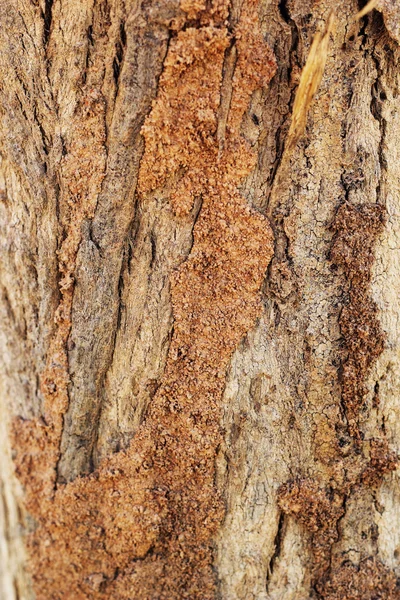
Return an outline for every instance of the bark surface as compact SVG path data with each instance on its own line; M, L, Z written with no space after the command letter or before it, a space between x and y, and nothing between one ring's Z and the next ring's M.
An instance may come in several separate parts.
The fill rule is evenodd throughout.
M304 0L3 0L0 4L0 362L0 424L3 447L0 458L0 597L5 600L197 599L206 600L400 600L400 486L398 464L400 449L400 151L400 11L397 0L379 0L360 20L355 17L365 3ZM310 71L309 94L320 83L312 103L301 98Z

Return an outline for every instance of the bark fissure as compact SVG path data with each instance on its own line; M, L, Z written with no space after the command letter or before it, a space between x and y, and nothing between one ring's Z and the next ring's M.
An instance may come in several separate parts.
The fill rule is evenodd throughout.
M290 91L290 95L287 106L287 110L282 116L280 125L277 128L275 134L275 158L271 168L268 181L269 191L265 201L267 211L273 193L275 182L282 164L285 151L285 145L290 123L290 118L292 114L298 81L296 76L293 76L296 71L298 73L301 67L298 56L298 49L299 39L298 26L295 20L291 18L289 12L283 12L287 15L288 21L283 17L285 22L289 25L291 33L290 49L288 57L287 78L287 84Z
M288 24L292 23L291 22L290 13L287 0L280 0L278 4L279 11L283 20Z
M274 541L274 551L270 559L267 572L266 581L266 590L268 594L269 582L271 576L274 571L275 565L280 557L283 539L285 526L285 515L282 511L279 516L278 527Z
M386 120L383 115L383 105L386 99L386 94L382 80L384 74L379 55L376 55L376 45L371 52L371 56L376 68L376 79L371 88L371 112L374 118L378 121L380 133L380 139L378 149L380 172L377 179L376 194L377 202L384 202L384 196L382 199L381 188L381 183L384 176L384 172L387 168L387 164L384 151L385 149L386 127L387 125Z
M224 148L227 122L229 113L233 89L233 80L237 59L236 39L232 37L229 45L225 52L223 71L220 94L220 103L218 113L217 137L221 153Z
M44 0L44 6L45 8L43 16L44 25L43 30L43 42L45 47L48 45L51 31L52 20L52 16L53 4L54 0Z

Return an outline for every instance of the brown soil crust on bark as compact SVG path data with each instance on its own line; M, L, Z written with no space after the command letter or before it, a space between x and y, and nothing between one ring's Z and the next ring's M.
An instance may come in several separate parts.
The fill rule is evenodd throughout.
M47 403L46 421L17 421L14 430L17 472L26 489L27 507L37 522L28 544L37 599L131 598L133 589L135 598L213 598L215 594L211 542L223 515L223 505L215 490L215 456L221 437L219 426L219 403L224 387L226 369L233 352L247 331L253 327L261 308L259 291L273 251L272 234L266 219L251 209L236 189L254 165L254 155L240 134L240 123L254 89L267 85L274 72L273 55L258 33L257 2L246 2L233 34L227 29L228 2L186 2L181 3L188 20L172 24L177 30L169 50L156 101L143 129L146 145L139 178L139 192L143 203L160 185L169 187L169 200L177 215L188 213L197 197L203 204L194 231L194 244L189 258L176 273L172 283L174 333L164 378L145 420L127 452L122 452L105 461L94 474L54 488L61 423L66 408L64 398L68 371L62 348L68 337L68 325L48 360L63 372L55 378L46 372L45 382L52 402ZM225 52L234 36L238 51L223 147L217 138L218 116ZM73 279L73 266L65 276Z
M349 285L347 302L342 310L340 318L340 327L343 340L342 381L342 400L350 434L359 441L360 435L358 428L358 415L366 395L365 380L372 365L382 353L384 346L384 336L377 315L376 303L370 298L369 290L374 253L375 241L383 229L385 220L385 208L380 205L365 205L355 206L343 204L337 214L334 227L337 232L331 251L331 260L333 265L342 268Z
M279 503L282 510L297 519L311 535L311 545L313 554L312 585L318 597L328 600L372 598L400 598L400 587L396 586L397 577L377 559L372 558L363 562L358 566L332 555L333 546L340 538L339 522L346 510L346 503L356 488L363 485L378 487L384 475L398 467L398 457L390 451L385 438L366 440L359 428L358 418L367 393L365 382L372 366L384 350L384 337L377 315L377 308L369 293L375 243L385 223L385 208L379 204L353 205L346 203L340 206L333 226L336 233L333 241L330 257L333 267L342 269L348 282L347 299L340 316L340 327L343 340L342 363L342 391L343 415L352 443L351 452L342 453L338 442L337 449L337 462L341 463L343 476L337 481L334 477L330 489L320 487L316 481L305 479L289 482L281 487L279 493Z

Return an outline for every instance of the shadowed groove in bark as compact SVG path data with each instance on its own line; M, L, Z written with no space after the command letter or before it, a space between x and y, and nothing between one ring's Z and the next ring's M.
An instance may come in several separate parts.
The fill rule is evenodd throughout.
M51 30L52 18L52 14L53 4L54 0L44 0L44 12L43 16L44 24L44 46L47 46L49 39Z
M275 564L279 559L281 551L282 542L284 534L285 522L285 515L282 511L279 517L278 526L274 542L274 552L269 562L266 580L266 590L268 594L268 585L271 574L274 570Z

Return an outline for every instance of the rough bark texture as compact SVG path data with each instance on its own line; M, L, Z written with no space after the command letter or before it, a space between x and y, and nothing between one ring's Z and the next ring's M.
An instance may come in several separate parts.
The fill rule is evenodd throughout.
M400 600L400 484L397 469L400 450L400 208L400 34L398 1L382 0L361 21L354 18L364 3L303 0L3 0L0 5L0 235L1 243L0 286L0 416L4 445L0 460L0 597L5 600L162 599L285 600ZM299 80L313 40L325 23L323 77L299 139L288 138Z

